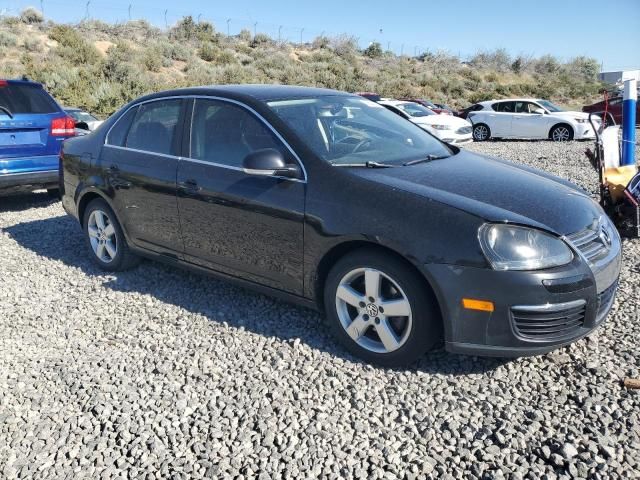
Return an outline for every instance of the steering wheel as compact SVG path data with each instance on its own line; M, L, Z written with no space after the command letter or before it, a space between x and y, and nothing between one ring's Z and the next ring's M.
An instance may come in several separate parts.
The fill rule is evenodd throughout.
M351 153L357 153L362 148L366 146L371 144L371 140L369 139L358 140L357 137L350 136L344 138L335 144L346 144L350 145L356 143Z

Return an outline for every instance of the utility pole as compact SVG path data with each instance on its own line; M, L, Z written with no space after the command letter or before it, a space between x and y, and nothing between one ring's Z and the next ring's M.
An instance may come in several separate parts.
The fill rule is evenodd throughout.
M164 13L165 27L168 31L168 22L167 17L168 9L165 9Z
M128 16L130 22L131 20L131 10L132 6L133 5L129 4L128 9Z
M91 0L90 0L88 1L87 1L86 5L85 20L88 20L89 18L89 6L91 2Z
M400 56L403 56L404 46L404 44L401 44L401 51Z
M303 42L303 34L305 29L303 28L301 28L300 33L300 43L302 46Z
M258 22L255 22L254 25L254 38L255 38L257 30L257 26Z
M197 17L197 23L200 23L201 21L201 19L202 13L199 13Z
M44 18L44 0L40 0L41 12Z
M390 46L391 42L389 40L387 43L387 51L390 51Z
M281 40L281 31L283 27L281 24L278 29L278 42L282 41Z
M228 18L226 22L227 26L227 36L230 36L230 26L231 18Z

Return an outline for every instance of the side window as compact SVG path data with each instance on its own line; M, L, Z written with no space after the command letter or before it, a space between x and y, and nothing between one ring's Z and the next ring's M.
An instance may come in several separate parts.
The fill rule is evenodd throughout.
M479 104L475 104L470 107L470 111L478 111L483 109L483 105Z
M290 158L288 152L280 140L258 119L243 107L224 101L196 99L194 108L191 131L191 158L229 166L241 168L245 157L251 152L262 149L271 148L281 151L286 160Z
M541 108L537 105L530 102L520 101L522 102L516 102L516 110L515 108L516 113L525 114L530 114L534 112L534 110Z
M125 142L127 134L128 133L132 122L137 112L138 107L133 107L126 112L119 118L111 129L108 134L107 141L107 145L121 146L121 147L125 146Z
M492 105L492 107L496 112L509 113L514 113L515 107L515 102L511 102L510 101L506 102L498 102Z
M126 138L125 147L145 151L170 155L176 155L174 144L182 100L177 99L154 101L140 105Z

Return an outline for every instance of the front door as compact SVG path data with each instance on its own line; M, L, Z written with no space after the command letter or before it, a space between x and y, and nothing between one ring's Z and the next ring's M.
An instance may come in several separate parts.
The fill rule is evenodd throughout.
M544 114L535 112L543 109L537 104L527 101L517 101L515 109L515 115L513 115L512 128L512 136L519 138L541 138L546 139L548 136L548 130L546 118Z
M172 255L183 250L178 214L176 191L176 178L183 112L185 99L164 99L141 104L126 112L110 131L100 157L103 171L107 172L106 182L112 188L114 205L119 213L125 229L134 244L153 251Z
M243 106L223 100L195 99L193 108L188 157L180 160L178 170L178 204L185 248L185 259L193 263L295 294L302 294L303 270L303 229L306 185L304 180L248 175L242 169L244 157L251 152L265 148L277 148L292 163L297 162L292 153L264 122Z

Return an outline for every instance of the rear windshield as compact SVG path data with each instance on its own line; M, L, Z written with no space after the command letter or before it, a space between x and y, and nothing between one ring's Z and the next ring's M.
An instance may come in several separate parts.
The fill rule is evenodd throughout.
M12 115L19 114L45 114L59 112L59 108L55 102L41 87L33 85L17 84L0 85L0 106L10 111ZM6 111L0 110L0 115L7 115Z

